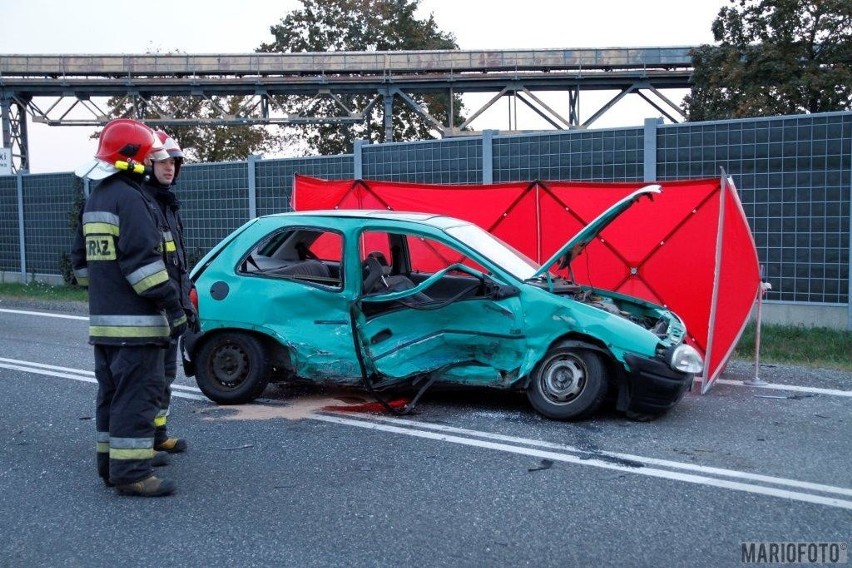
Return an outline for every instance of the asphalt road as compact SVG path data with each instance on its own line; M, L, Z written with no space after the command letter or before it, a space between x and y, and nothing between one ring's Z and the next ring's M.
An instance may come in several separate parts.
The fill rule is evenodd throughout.
M0 426L4 441L0 450L0 566L360 566L741 566L743 542L850 542L852 538L852 374L784 367L763 367L760 376L772 387L759 389L736 384L754 373L750 367L732 362L722 381L708 395L689 394L671 413L651 423L632 422L611 411L581 423L560 423L540 418L522 396L488 391L430 393L423 398L416 415L408 417L322 410L368 398L362 393L270 386L260 404L220 408L200 395L192 381L180 377L172 410L171 431L189 439L190 450L159 472L177 481L178 494L164 499L122 498L102 486L94 468L94 377L85 313L51 318L0 302L0 384L4 389Z

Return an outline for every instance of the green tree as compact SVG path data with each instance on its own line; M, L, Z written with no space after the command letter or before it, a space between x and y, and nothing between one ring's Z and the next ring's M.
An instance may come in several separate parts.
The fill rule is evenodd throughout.
M703 45L692 52L695 68L692 91L684 100L684 109L691 121L849 110L852 106L852 2L848 0L730 0L732 6L721 8L711 30L718 45Z
M188 124L182 125L151 126L166 131L176 139L190 162L211 162L243 160L250 154L273 152L281 148L283 141L264 126L230 126L211 124ZM247 112L242 108L246 101L246 97L182 97L156 96L145 99L143 112L138 112L133 101L124 97L116 97L107 101L113 116L140 118L143 122L157 119L182 120L191 121L203 119L223 119L228 116L251 116L252 112Z
M415 14L420 0L301 0L302 8L291 12L277 24L270 28L274 41L262 44L257 51L269 52L381 51L458 49L454 35L440 31L432 15L425 19L417 19ZM385 141L382 123L382 104L372 106L364 124L351 125L328 123L307 127L304 141L310 149L321 154L335 154L351 151L355 137L378 142ZM353 111L363 110L375 96L357 95L338 95L338 101L327 98L316 98L306 107L307 98L301 97L279 97L278 102L288 112L310 110L314 116L340 116L341 105ZM395 141L428 139L433 137L428 125L406 104L398 101L394 103L393 136ZM449 117L450 94L408 94L430 114L446 125ZM455 126L463 123L461 98L455 95L452 102Z

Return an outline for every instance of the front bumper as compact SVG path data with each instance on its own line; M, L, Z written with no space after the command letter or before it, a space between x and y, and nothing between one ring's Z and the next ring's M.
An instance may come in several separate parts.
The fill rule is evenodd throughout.
M630 370L626 375L626 381L619 398L618 409L622 411L650 415L659 415L664 413L676 404L691 387L694 375L674 371L663 361L630 355L625 355L625 360Z

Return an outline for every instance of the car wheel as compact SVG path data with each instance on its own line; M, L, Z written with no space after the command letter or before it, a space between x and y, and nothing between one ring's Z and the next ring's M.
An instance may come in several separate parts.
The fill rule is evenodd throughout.
M527 391L528 400L538 412L549 418L559 420L578 420L589 416L599 408L607 392L607 382L604 365L597 353L585 348L557 346L549 350L533 371Z
M197 360L196 381L201 391L210 399L220 404L240 404L252 401L262 393L269 381L269 361L263 345L253 336L241 333L222 333L212 338L204 344L199 353Z

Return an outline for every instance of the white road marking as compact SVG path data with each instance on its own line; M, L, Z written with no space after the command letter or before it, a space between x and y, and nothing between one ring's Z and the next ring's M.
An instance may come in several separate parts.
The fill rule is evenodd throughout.
M48 317L77 320L86 321L90 319L86 316L79 316L41 312L20 310L8 309L0 309L0 312L24 315L28 315Z
M758 494L852 510L852 501L837 498L715 478L649 467L624 465L591 457L585 457L557 452L469 438L447 434L434 432L336 416L324 415L317 415L308 418L315 420L329 422L404 435L494 450L573 464L600 468L647 476ZM838 493L848 493L847 488L833 488Z
M674 469L693 471L713 475L743 479L830 493L852 496L852 488L845 488L769 476L687 463L651 458L630 454L598 450L590 451L568 445L460 428L439 424L372 415L364 415L363 418L378 422L390 423L401 426L409 424L417 428L467 435L513 443L565 451L591 457L600 456L644 464L649 464ZM335 411L336 416L342 414Z
M716 383L736 386L749 387L757 389L786 390L796 392L802 392L816 394L821 394L833 396L852 397L852 391L832 389L828 389L795 385L777 384L753 385L749 385L740 380L716 379Z
M0 358L0 368L28 372L43 375L64 378L91 383L98 383L94 377L94 372L83 370L4 358ZM194 400L210 401L197 388L172 384L172 396Z
M362 415L357 418L343 417L340 412L307 416L312 420L480 448L574 464L739 491L852 510L852 501L839 497L852 496L852 489L848 488L782 478L615 452L585 450L567 445L411 420L368 415ZM88 371L5 358L0 358L0 368L22 371L92 383L96 382L92 372ZM174 396L190 399L208 401L196 388L180 386L184 390L194 392L174 392ZM799 491L772 486L791 486ZM806 491L828 494L818 495Z

